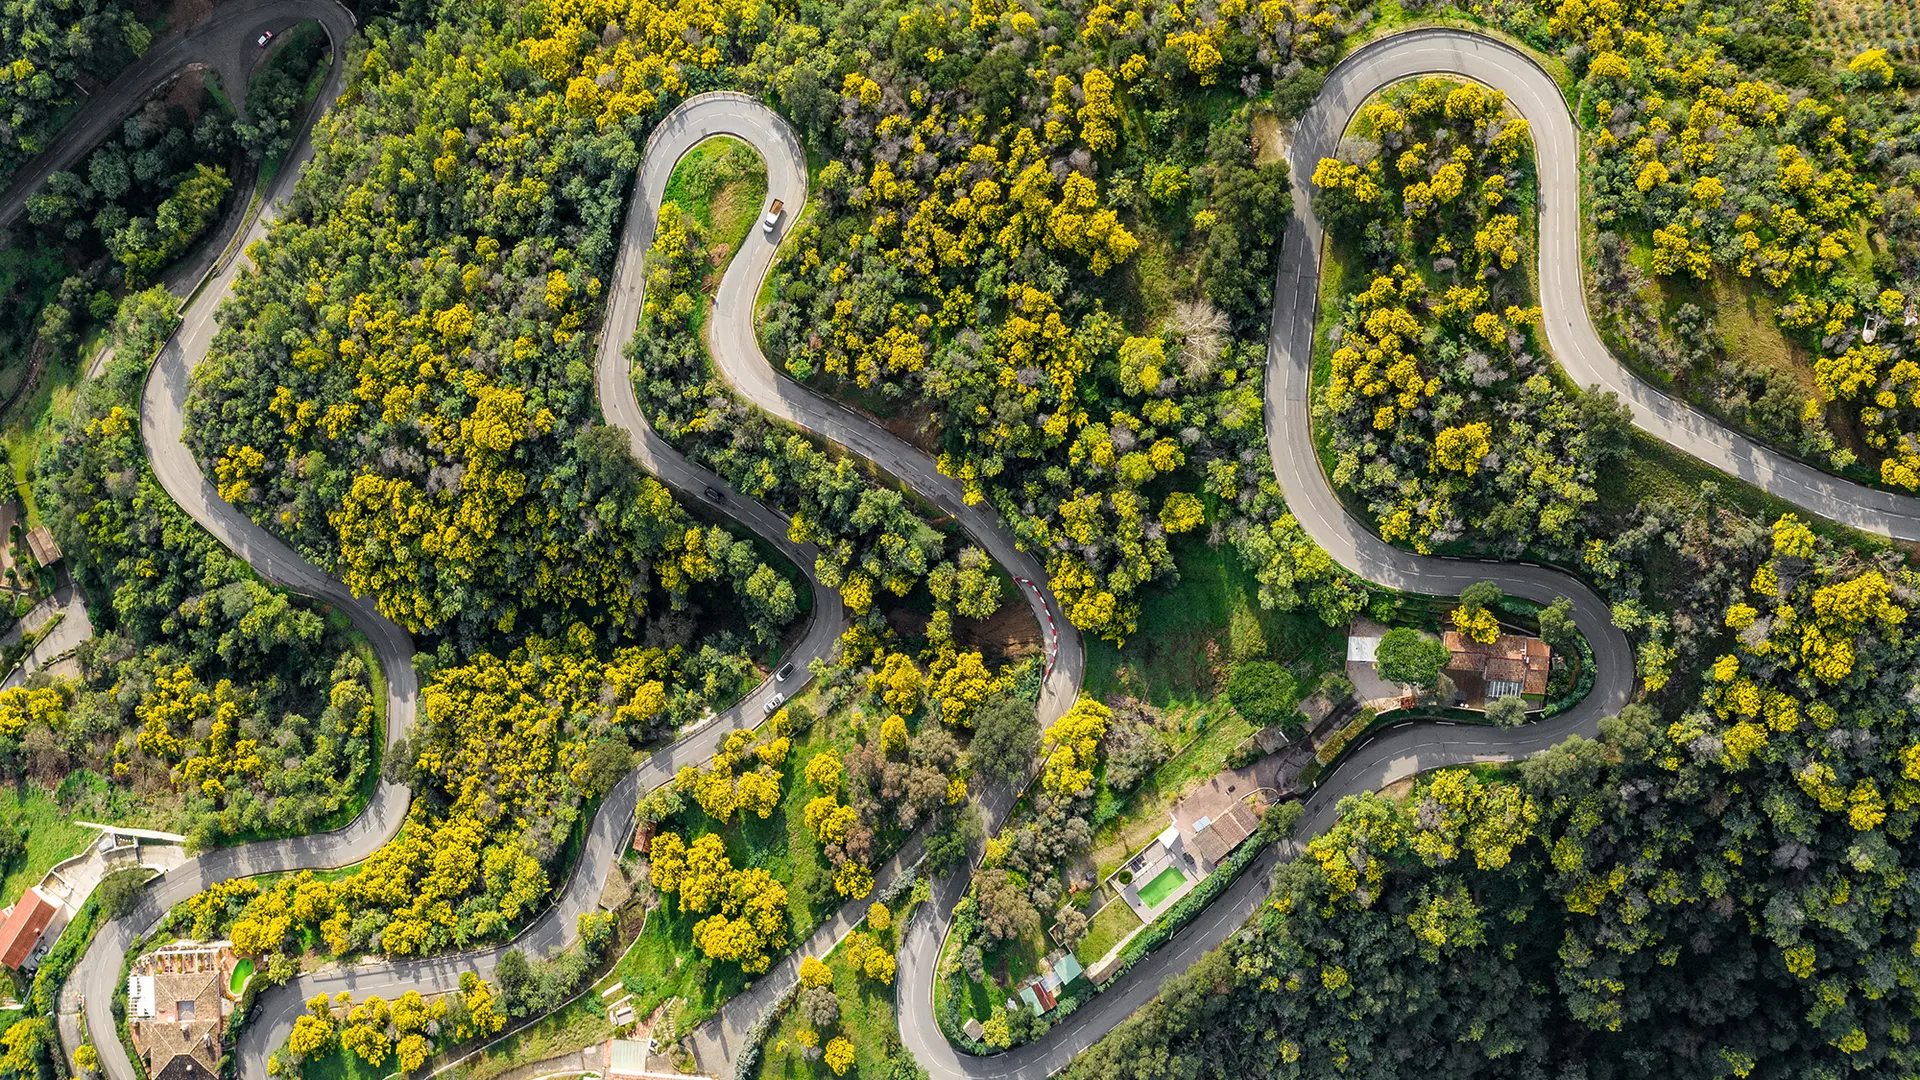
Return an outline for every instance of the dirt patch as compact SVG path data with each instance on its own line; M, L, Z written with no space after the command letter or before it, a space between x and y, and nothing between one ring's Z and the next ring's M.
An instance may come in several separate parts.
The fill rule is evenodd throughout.
M1252 120L1252 134L1257 164L1263 164L1284 161L1290 146L1289 141L1278 117L1272 114L1256 114Z
M896 415L886 418L874 417L892 434L931 455L938 455L941 430L937 415L931 404L921 401L901 409Z
M1017 599L1003 603L994 615L984 620L956 618L953 632L954 643L962 650L979 649L991 665L1042 655L1044 646L1038 622L1027 604ZM890 629L901 636L913 638L924 637L930 622L929 614L909 608L887 609L884 616Z
M1416 777L1407 777L1396 781L1381 789L1380 794L1387 799L1397 802L1403 802L1410 796L1415 783Z
M701 293L710 299L716 295L721 279L732 256L732 247L722 240L713 244L708 251L709 270L704 276L701 283Z
M895 608L886 610L884 617L889 627L895 634L905 637L923 637L930 622L930 615L910 609Z
M1013 600L1002 604L994 615L984 620L955 619L954 639L963 648L979 648L985 653L997 653L1008 661L1041 655L1044 645L1039 624L1029 605L1022 600Z
M204 94L204 87L208 66L199 62L188 66L167 92L163 102L169 106L176 106L184 110L191 122L198 121Z

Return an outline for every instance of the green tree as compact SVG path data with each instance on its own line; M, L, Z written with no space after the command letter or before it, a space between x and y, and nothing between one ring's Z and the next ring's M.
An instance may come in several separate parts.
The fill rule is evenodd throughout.
M935 875L943 874L957 866L963 865L972 846L978 844L984 836L983 827L977 810L969 802L944 811L937 820L936 827L927 835L925 854L929 872Z
M990 780L1016 783L1027 775L1040 748L1041 734L1033 707L1024 700L1009 696L975 712L973 737L969 749L969 756L976 773Z
M986 868L975 874L974 889L982 929L992 937L1004 940L1034 933L1039 929L1039 914L1024 888L1007 870L1000 868Z
M1263 727L1279 724L1295 730L1303 726L1304 718L1298 709L1299 695L1293 676L1283 667L1273 661L1255 660L1241 663L1234 668L1227 685L1227 697L1235 709L1251 723Z
M1559 597L1539 612L1538 621L1541 638L1554 648L1566 648L1572 646L1578 631L1573 618L1573 608L1571 600L1565 597Z
M1410 627L1397 627L1387 631L1380 641L1376 655L1376 669L1382 678L1392 682L1427 688L1433 687L1452 656L1442 640Z
M1524 699L1518 696L1509 695L1498 698L1486 704L1485 715L1493 723L1502 727L1516 727L1526 722L1528 713L1528 707Z
M1461 607L1473 612L1492 608L1503 598L1504 594L1497 584L1489 579L1470 584L1460 593L1459 602Z
M140 898L149 873L141 868L130 868L107 875L96 888L96 896L103 912L108 919L117 919L129 913Z

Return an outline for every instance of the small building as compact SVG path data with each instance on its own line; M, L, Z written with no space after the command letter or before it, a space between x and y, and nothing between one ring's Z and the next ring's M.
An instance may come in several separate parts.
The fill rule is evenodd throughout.
M1480 643L1455 631L1446 631L1443 639L1451 655L1446 671L1470 706L1478 707L1503 697L1545 697L1551 662L1551 649L1541 638L1502 633L1493 643Z
M217 1080L227 1020L233 1006L228 991L236 959L228 942L178 942L137 958L128 977L128 1032L151 1080Z
M45 897L36 887L28 887L19 901L5 911L4 921L0 921L0 963L12 970L20 970L34 958L42 937L58 912L58 906Z
M639 1077L649 1075L647 1065L650 1054L648 1042L634 1039L613 1039L608 1072L611 1077Z
M41 567L50 567L61 559L62 553L46 525L41 525L29 531L26 538L31 555Z
M978 1041L982 1041L984 1036L984 1026L978 1018L969 1016L961 1028L968 1038Z
M1171 813L1174 829L1178 831L1180 841L1195 860L1202 875L1210 874L1219 863L1253 833L1258 824L1257 816L1241 799L1233 773L1223 773L1214 777L1176 804Z
M1381 712L1412 706L1415 700L1413 688L1383 679L1377 672L1377 651L1389 627L1370 619L1358 618L1351 624L1347 638L1345 673L1353 685L1355 699L1363 705Z
M1350 634L1347 639L1347 647L1346 662L1351 663L1362 663L1371 664L1377 662L1377 651L1383 635L1367 633L1368 634Z
M1019 990L1018 997L1025 1003L1035 1016L1042 1016L1048 1009L1043 1006L1033 983L1028 983Z
M1053 973L1058 976L1062 987L1083 976L1084 970L1073 953L1063 951L1059 958L1053 962Z

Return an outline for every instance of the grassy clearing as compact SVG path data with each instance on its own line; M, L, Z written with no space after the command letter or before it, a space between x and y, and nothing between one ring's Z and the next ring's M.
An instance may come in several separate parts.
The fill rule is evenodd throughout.
M72 824L70 817L48 791L31 784L24 784L11 789L0 789L0 817L13 821L26 835L26 853L8 866L4 878L0 880L0 904L11 904L18 900L28 886L36 884L52 866L83 851L96 834L93 830Z
M1257 583L1229 547L1209 548L1200 540L1186 539L1173 546L1180 581L1174 586L1157 586L1145 592L1138 632L1120 649L1105 641L1089 639L1086 689L1098 697L1127 693L1157 705L1198 704L1212 700L1231 661L1261 656L1322 671L1333 663L1340 637L1309 612L1273 612L1259 608Z
M604 1041L612 1036L613 1029L596 997L588 995L575 1004L588 1007L564 1009L505 1039L471 1064L452 1070L451 1075L462 1080L489 1080L523 1064L544 1060ZM303 1080L383 1080L384 1069L351 1073L318 1075L308 1065Z
M672 201L706 228L715 260L721 266L753 228L766 201L768 181L764 161L745 143L729 137L717 137L698 144L676 165L665 190L665 201Z
M1664 327L1683 305L1692 304L1712 321L1715 334L1729 356L1741 358L1786 376L1811 397L1816 387L1811 356L1805 349L1788 339L1777 320L1777 303L1758 282L1723 270L1704 283L1683 276L1661 277L1652 271L1652 250L1644 236L1629 236L1628 260L1646 279L1639 297L1659 316ZM1663 387L1671 387L1676 380L1666 372L1646 364L1613 333L1605 340L1612 352L1644 379ZM1699 395L1688 392L1689 399L1698 402Z
M1096 913L1090 922L1087 934L1075 948L1076 959L1084 966L1090 966L1104 957L1112 948L1143 925L1128 903L1117 899L1108 903Z
M1728 354L1756 360L1771 369L1780 371L1794 378L1801 388L1811 394L1815 386L1811 357L1800 347L1787 339L1777 320L1777 304L1752 280L1721 272L1712 282L1713 319Z

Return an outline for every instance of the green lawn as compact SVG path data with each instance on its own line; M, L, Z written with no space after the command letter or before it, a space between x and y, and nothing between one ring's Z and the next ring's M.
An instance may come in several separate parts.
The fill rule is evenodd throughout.
M1130 906L1122 900L1113 900L1100 909L1091 920L1087 934L1076 947L1075 956L1083 966L1091 966L1107 954L1112 948L1142 925Z
M380 1067L370 1066L356 1054L337 1046L331 1053L302 1063L297 1074L305 1080L382 1080L394 1072L394 1062L390 1059Z
M0 789L0 816L16 823L26 833L26 849L24 855L7 866L4 878L0 880L0 904L11 904L18 900L28 886L36 884L52 866L81 852L97 834L93 830L72 824L70 817L47 791L31 784L22 784L12 789Z
M1150 882L1138 890L1140 898L1150 909L1158 906L1166 897L1179 888L1188 880L1186 874L1177 867L1169 866L1163 870Z
M1301 663L1318 672L1336 667L1342 636L1308 611L1284 612L1262 610L1258 603L1258 585L1230 547L1209 548L1201 539L1187 538L1174 543L1173 551L1179 576L1178 584L1155 586L1144 591L1138 629L1123 648L1089 637L1086 690L1098 697L1125 692L1160 705L1212 700L1218 676L1235 660L1262 656L1284 663Z
M251 958L240 958L230 979L230 991L237 996L254 970L255 964Z
M720 137L701 142L676 165L665 192L665 201L674 202L707 228L710 246L717 253L735 250L757 222L767 197L767 176L764 162L754 150L736 138Z
M613 1030L597 997L587 994L572 1007L553 1013L527 1028L503 1040L486 1054L451 1073L460 1080L488 1080L522 1064L539 1061L601 1042L611 1037ZM379 1080L391 1070L384 1068L368 1073L318 1075L311 1071L304 1072L305 1080Z

